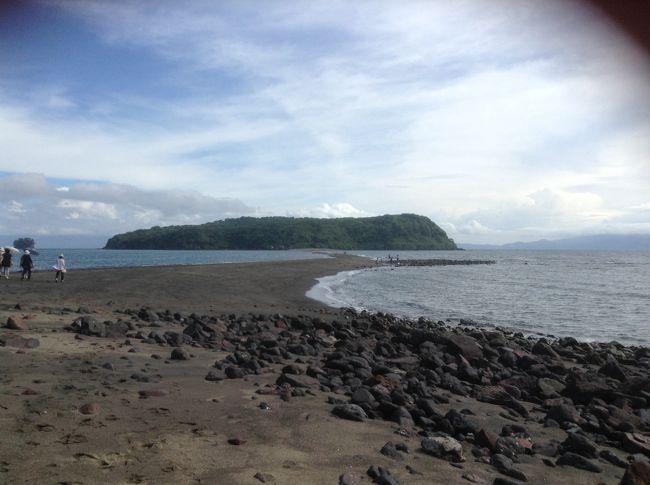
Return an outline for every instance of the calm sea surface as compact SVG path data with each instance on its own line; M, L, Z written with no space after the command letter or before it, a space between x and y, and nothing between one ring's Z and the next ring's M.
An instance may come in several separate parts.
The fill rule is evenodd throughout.
M207 264L216 263L232 263L310 259L328 257L324 254L298 250L278 251L262 251L200 250L174 251L152 250L114 250L92 249L66 249L62 250L46 249L38 249L39 255L33 257L36 270L49 270L56 262L59 254L63 253L69 270L88 268L150 266ZM18 269L19 254L14 254L14 270Z
M571 336L588 341L618 341L622 343L650 346L650 251L627 252L537 251L473 251L399 252L400 259L417 258L492 259L498 263L491 265L380 268L342 273L322 279L307 295L334 306L346 306L413 317L423 316L438 320L468 318L483 324L501 326L531 334L551 334L557 336ZM367 251L358 254L374 257L387 255L386 251Z

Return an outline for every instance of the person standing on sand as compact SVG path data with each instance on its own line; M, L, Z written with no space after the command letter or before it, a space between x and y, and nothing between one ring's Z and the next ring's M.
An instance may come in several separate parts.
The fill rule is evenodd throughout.
M0 276L4 275L6 279L9 279L9 275L10 269L12 265L12 256L10 248L4 248L4 250L0 264L1 268L0 272Z
M54 266L54 269L56 269L55 280L58 284L59 279L59 275L62 283L64 281L64 277L66 272L65 260L63 254L60 254L58 258L57 262Z
M23 255L21 257L20 262L20 266L22 269L22 280L30 280L33 267L34 267L32 259L29 250L25 250Z

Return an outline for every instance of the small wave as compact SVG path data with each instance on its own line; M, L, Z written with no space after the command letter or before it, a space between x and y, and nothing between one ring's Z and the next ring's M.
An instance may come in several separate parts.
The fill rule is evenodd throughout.
M366 270L353 270L340 272L335 275L327 276L317 279L317 284L305 293L307 297L321 302L334 307L340 307L354 306L350 300L342 297L337 294L336 289L341 287L349 278Z

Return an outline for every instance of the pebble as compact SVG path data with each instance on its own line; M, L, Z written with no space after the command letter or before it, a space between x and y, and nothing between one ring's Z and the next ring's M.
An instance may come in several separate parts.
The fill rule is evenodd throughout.
M93 415L97 414L101 412L101 408L98 403L91 402L83 405L79 408L79 412L82 414L87 415Z

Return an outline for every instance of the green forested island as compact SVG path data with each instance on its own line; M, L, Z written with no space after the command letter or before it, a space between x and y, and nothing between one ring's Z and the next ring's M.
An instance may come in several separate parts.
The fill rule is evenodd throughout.
M457 248L453 240L447 237L446 233L427 217L411 214L403 214L361 218L339 218L333 219L278 217L244 217L195 225L156 227L115 235L107 241L105 249L168 249L259 250L321 248L333 249L418 250L452 250Z

